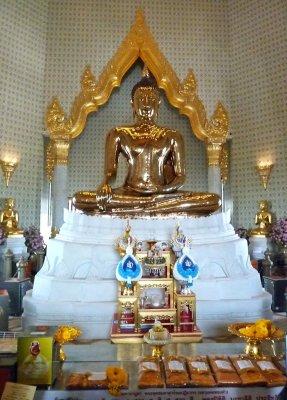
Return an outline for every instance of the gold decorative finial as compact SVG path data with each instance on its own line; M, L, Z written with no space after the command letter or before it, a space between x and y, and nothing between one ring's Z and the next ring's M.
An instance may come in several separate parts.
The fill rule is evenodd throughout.
M125 232L125 236L127 239L130 235L131 229L130 221L128 219L126 226Z
M146 65L145 63L144 66L142 70L142 77L150 78L150 72L147 66Z
M122 236L117 239L116 242L116 248L119 253L122 258L126 253L127 246L131 246L133 249L135 246L137 241L131 234L131 227L129 219L126 224L125 230Z
M94 75L91 70L91 68L90 66L86 66L81 78L81 86L83 91L95 91L97 87L97 84L96 79Z
M142 24L143 22L144 24L145 17L143 9L139 7L136 11L136 15L135 20L136 18L136 23Z

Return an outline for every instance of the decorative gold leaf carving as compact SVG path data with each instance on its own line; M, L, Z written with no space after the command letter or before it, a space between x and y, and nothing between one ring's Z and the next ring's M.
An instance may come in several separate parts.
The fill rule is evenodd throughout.
M60 136L69 136L69 133L71 128L71 124L69 120L68 121L66 117L62 107L58 99L54 98L50 105L48 107L46 115L46 124L48 131L49 129L50 137L53 138L53 139Z
M220 157L220 164L221 180L224 185L227 181L229 177L229 153L228 146L227 142L223 145L222 145Z
M45 165L46 176L49 181L52 181L54 172L55 161L55 157L53 149L53 144L51 140L50 140L47 146L46 153L46 167Z
M92 72L90 66L87 66L84 71L81 78L81 85L83 92L92 92L96 91L97 87L97 83L95 77Z
M208 141L214 143L225 143L227 138L228 132L229 120L227 111L221 103L218 103L217 107L207 126L207 131Z
M193 99L196 94L197 86L195 77L193 72L190 68L186 77L182 82L179 89L179 93L186 97L188 99L193 100Z
M208 166L220 166L220 162L222 147L222 143L212 142L207 142L206 145L207 154L207 158Z
M123 77L137 59L141 58L144 63L154 76L160 88L164 90L170 104L179 109L180 113L185 115L189 118L192 129L196 137L209 143L225 143L228 132L228 115L223 105L219 103L211 119L207 121L205 108L197 93L197 86L195 77L191 69L184 80L180 82L171 65L161 52L146 23L143 12L139 9L136 13L135 21L127 35L112 58L101 73L97 82L89 67L85 68L81 81L81 90L74 100L69 118L66 117L58 100L54 99L47 111L46 124L51 137L61 135L72 140L82 133L85 126L87 115L91 112L97 111L98 107L106 103L115 87L119 86Z

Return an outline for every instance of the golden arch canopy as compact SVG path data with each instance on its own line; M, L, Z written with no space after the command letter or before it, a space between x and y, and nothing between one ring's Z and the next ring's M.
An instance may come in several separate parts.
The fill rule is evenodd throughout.
M210 120L207 120L206 112L203 104L197 94L197 86L195 77L191 69L184 80L180 81L167 59L161 52L146 23L142 10L137 10L135 21L127 35L112 58L106 66L97 80L89 67L85 69L81 79L81 92L75 97L69 117L66 116L57 98L53 99L47 110L46 117L46 126L49 133L50 143L48 147L46 168L48 177L51 180L54 163L61 164L67 164L70 142L83 132L88 114L97 111L99 107L107 102L114 88L120 86L122 78L139 57L142 60L154 76L159 87L165 91L168 101L184 115L188 116L193 132L197 138L206 142L209 151L212 156L208 164L218 164L218 155L227 138L229 121L227 112L223 105L219 102Z

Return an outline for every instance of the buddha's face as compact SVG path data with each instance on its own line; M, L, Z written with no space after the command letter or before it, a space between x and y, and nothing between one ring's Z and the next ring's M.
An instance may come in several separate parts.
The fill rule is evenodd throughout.
M260 210L265 211L268 209L268 202L266 201L261 201L259 204Z
M10 198L6 199L5 203L6 207L10 208L14 207L14 200L13 198Z
M135 116L141 119L153 120L157 115L160 102L159 95L157 90L151 87L140 87L135 91L133 99L132 105Z

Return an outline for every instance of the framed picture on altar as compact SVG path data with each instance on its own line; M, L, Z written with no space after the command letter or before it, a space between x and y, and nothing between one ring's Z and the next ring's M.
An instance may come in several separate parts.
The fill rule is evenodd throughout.
M160 279L142 279L136 283L136 293L138 300L138 309L160 309L171 308L174 306L173 293L173 280L169 278L164 278Z

